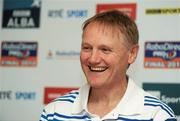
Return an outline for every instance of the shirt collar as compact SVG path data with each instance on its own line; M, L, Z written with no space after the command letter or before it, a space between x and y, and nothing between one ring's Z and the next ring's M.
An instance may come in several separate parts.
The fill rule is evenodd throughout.
M136 85L133 80L129 78L128 83L127 89L123 97L117 106L110 114L113 113L113 117L118 117L120 113L120 115L132 115L141 114L143 110L144 103L144 99L143 90ZM84 111L87 112L87 105L89 93L90 87L88 84L86 84L80 88L79 91L79 95L75 101L73 105L73 108L72 113L75 114L80 114L84 112Z
M143 110L144 104L144 93L142 89L137 86L131 78L129 78L128 82L128 86L126 91L123 97L115 109L118 116L119 114L126 115L132 115L141 114Z
M73 106L72 113L75 114L79 114L83 112L84 111L88 112L87 111L87 105L89 93L90 87L88 84L84 84L79 90L79 96L78 96L73 104Z

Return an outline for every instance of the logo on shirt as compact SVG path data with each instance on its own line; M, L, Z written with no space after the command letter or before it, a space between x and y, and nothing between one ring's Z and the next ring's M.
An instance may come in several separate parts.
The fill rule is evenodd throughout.
M113 9L116 9L123 12L129 16L134 20L136 20L136 4L134 3L128 3L126 4L97 4L96 11L96 13L98 13Z
M37 52L38 46L37 42L17 42L3 41L1 45L1 59L0 61L2 66L26 66L33 67L37 65Z
M41 0L4 0L3 9L3 14L2 27L5 28L38 28L40 25L40 14Z
M48 87L44 88L44 104L47 104L53 100L71 91L76 89L78 88L67 88L63 87L65 88L61 87Z
M172 42L166 42L160 41L162 42L146 42L145 45L145 49L144 66L146 68L180 68L180 42L170 41Z
M148 91L148 92L157 97L162 101L168 105L172 108L176 115L180 115L180 92L179 94L180 90L180 84L164 83L143 83L143 86L144 90Z

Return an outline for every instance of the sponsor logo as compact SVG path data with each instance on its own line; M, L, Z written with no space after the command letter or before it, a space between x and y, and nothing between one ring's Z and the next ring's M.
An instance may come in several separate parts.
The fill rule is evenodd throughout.
M3 9L3 14L2 27L5 28L38 28L40 25L40 14L41 0L4 0Z
M180 14L180 8L154 8L152 9L146 9L146 14Z
M0 90L0 100L35 100L36 98L36 92L32 92L34 91L31 92L27 91L17 91L13 92L12 90L8 90L4 91Z
M0 100L11 100L12 98L12 91L10 90L6 91L0 91Z
M79 59L80 52L73 50L66 51L66 50L61 51L59 50L54 51L50 50L49 50L47 54L47 59Z
M71 10L72 9L67 10L63 9L51 9L53 10L49 10L48 13L48 17L51 18L84 18L88 16L88 10L84 9L84 10L77 9Z
M1 66L25 66L32 67L37 66L37 50L38 46L37 42L11 42L3 41L1 45L1 58L0 63L1 61Z
M125 4L97 4L96 11L96 13L98 13L106 11L112 9L116 9L123 12L129 16L134 20L136 20L136 4L134 3L129 3Z
M44 104L47 104L53 100L69 92L73 90L76 90L78 88L68 88L54 87L46 87L44 90Z
M25 92L17 91L19 92L15 92L15 99L18 100L35 100L36 94L35 92Z
M146 68L178 68L179 70L180 66L180 42L164 42L166 41L162 42L162 41L160 42L146 42L145 45L145 49L144 66Z
M148 91L148 92L157 97L162 101L168 105L172 108L176 115L180 115L180 93L177 92L180 92L180 84L164 83L143 83L143 86L144 90Z

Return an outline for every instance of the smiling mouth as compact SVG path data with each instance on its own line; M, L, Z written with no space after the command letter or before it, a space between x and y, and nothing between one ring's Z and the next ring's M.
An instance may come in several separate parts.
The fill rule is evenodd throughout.
M94 67L88 66L90 70L90 71L97 72L103 72L108 68L106 67Z

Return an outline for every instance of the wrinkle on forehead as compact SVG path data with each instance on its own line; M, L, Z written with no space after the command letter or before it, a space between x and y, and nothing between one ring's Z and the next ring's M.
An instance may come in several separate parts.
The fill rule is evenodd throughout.
M129 43L127 42L125 37L122 33L120 29L116 26L114 25L115 26L111 25L106 24L108 23L93 22L91 23L89 23L85 29L82 36L83 37L85 32L88 28L90 26L96 26L98 32L102 32L103 34L108 35L112 37L112 39L114 38L118 38L120 40L120 44L122 44L128 48L129 49L131 47Z

